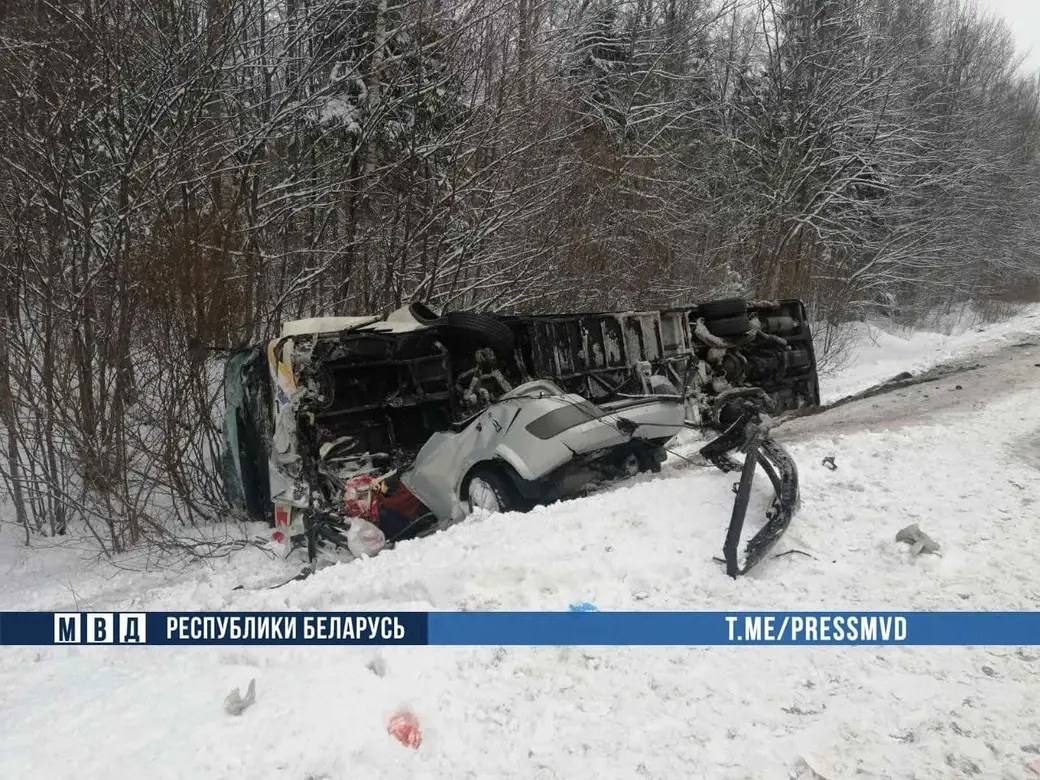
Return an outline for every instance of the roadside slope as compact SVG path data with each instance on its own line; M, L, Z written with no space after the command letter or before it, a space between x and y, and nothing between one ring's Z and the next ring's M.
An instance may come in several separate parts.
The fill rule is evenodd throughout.
M1040 304L1033 304L1022 308L1006 320L979 325L971 311L965 310L943 318L938 324L944 332L922 328L910 331L889 323L867 322L850 324L844 366L820 378L824 404L861 391L904 372L917 374L943 364L973 355L991 354L1011 345L1034 337L1040 330Z

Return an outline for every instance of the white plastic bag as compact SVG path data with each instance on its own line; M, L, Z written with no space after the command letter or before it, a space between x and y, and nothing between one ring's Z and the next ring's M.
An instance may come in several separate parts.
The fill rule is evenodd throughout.
M386 542L385 536L379 528L370 522L359 518L352 518L347 533L347 542L350 552L357 557L368 556L373 556L380 552L385 546Z

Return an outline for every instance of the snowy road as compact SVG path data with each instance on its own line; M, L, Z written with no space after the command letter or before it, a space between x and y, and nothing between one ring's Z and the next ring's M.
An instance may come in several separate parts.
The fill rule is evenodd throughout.
M943 421L949 417L978 411L993 403L1017 394L1033 392L1040 398L1040 336L1018 338L1009 346L946 363L915 378L913 384L850 404L838 406L816 415L793 420L785 424L779 437L804 439L817 434L861 430L891 430L913 425ZM920 381L927 377L934 377L929 381Z
M301 648L7 648L0 652L0 778L22 780L224 779L329 780L399 778L611 778L808 779L810 763L825 778L1040 778L1040 648L390 648L381 652L385 673L373 673L371 649ZM0 609L96 608L213 610L316 609L564 609L575 601L591 601L601 609L909 609L934 610L1037 609L1040 599L1035 530L1039 516L1040 346L1008 347L980 360L984 367L791 422L779 429L799 464L804 503L781 547L808 553L767 560L746 579L730 581L716 564L731 506L730 477L674 459L661 475L630 481L609 492L520 515L487 516L361 564L338 566L276 591L234 591L239 582L270 578L286 568L254 550L179 572L141 573L53 558L47 567L24 553L4 562ZM416 712L424 729L424 745L412 752L386 736L386 719L401 704ZM894 533L913 521L942 544L941 555L913 558ZM257 704L238 719L224 715L220 705L231 687L244 687L257 680ZM767 498L762 485L751 512L761 511ZM837 472L821 466L827 455L836 457Z

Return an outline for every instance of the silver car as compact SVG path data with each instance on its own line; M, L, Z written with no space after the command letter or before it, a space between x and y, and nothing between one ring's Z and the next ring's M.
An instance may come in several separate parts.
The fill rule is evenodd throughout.
M520 385L471 419L459 432L435 432L419 452L412 467L401 476L402 482L444 523L457 520L474 507L495 511L525 510L538 503L547 503L578 494L597 480L657 470L664 457L663 446L685 426L685 408L681 394L662 377L656 378L654 395L617 400L597 405L577 394L567 393L550 380L536 380Z

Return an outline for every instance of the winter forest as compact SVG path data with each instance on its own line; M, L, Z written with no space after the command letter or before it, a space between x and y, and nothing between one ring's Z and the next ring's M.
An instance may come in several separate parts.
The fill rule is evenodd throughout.
M224 504L212 466L219 446L219 355L270 334L288 317L385 312L416 299L441 307L506 311L656 308L731 294L803 298L818 322L837 323L876 311L905 318L963 301L1005 301L1040 296L1040 76L1023 72L1007 24L956 0L3 0L0 9L0 491L26 536L57 534L75 521L111 552L220 514Z

